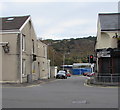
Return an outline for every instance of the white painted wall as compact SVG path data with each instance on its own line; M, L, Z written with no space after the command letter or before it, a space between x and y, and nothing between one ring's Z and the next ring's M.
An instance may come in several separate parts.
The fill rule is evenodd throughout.
M51 67L50 71L51 70L50 72L52 73L50 75L52 79L53 78L57 75L57 66L51 66Z

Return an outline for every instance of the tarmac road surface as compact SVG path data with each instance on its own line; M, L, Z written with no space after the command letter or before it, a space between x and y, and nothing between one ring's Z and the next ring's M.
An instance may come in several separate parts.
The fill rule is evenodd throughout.
M87 86L84 84L86 79L86 77L77 76L73 76L67 79L60 79L46 83L31 87L22 87L14 88L16 87L3 88L2 91L2 107L5 108L118 108L118 88L110 87L100 87L92 86L94 87L88 86Z

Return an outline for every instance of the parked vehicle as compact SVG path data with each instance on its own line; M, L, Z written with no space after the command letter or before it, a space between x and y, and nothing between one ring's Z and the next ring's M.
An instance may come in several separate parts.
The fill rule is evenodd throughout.
M88 72L83 73L84 76L86 76L91 73Z
M95 75L95 73L93 72L89 74L86 75L89 77L91 77Z
M67 76L65 71L62 70L58 72L56 76L56 79L67 79Z
M67 72L66 73L67 77L71 77L71 75L69 71Z

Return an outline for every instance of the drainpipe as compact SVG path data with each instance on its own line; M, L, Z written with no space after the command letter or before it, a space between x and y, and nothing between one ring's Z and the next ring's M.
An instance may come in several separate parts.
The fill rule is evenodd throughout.
M22 33L20 33L20 83L22 83Z

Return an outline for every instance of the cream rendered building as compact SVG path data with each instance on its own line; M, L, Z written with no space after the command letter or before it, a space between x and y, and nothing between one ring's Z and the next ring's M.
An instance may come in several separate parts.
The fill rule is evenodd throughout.
M32 24L31 17L29 16L14 16L12 17L6 17L0 18L1 21L2 19L2 28L0 28L0 37L1 39L0 54L2 57L0 63L1 61L2 68L0 68L0 71L2 71L2 82L13 82L18 83L29 82L33 80L37 80L40 78L40 74L39 74L42 68L41 69L41 65L38 65L42 62L40 58L39 57L41 53L47 52L47 47L45 46L46 48L45 50L40 47L45 45L43 44L39 44L37 40L33 25ZM43 55L44 57L43 59L45 63L43 67L44 68L46 68L47 53L46 53ZM46 74L46 70L41 74ZM39 45L39 49L38 46L38 44ZM48 77L46 75L44 76Z
M37 56L37 58L39 70L38 72L39 74L39 79L44 79L49 78L50 70L49 72L50 67L49 60L47 58L47 45L41 41L39 40L37 40L37 48L38 46L37 53L38 51Z
M99 14L98 23L98 27L97 25L98 29L97 34L97 38L96 49L112 48L117 48L117 39L113 38L113 35L114 37L116 32L118 35L118 28L117 30L118 26L118 21L117 17L119 17L115 14Z
M97 69L98 75L116 75L116 76L120 74L120 44L120 28L119 24L120 18L120 13L102 13L97 17L99 17L98 20L98 30L97 35L96 48L95 46L97 57Z

